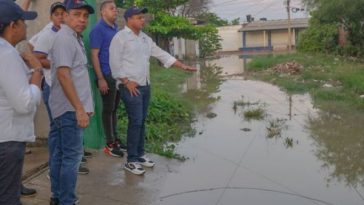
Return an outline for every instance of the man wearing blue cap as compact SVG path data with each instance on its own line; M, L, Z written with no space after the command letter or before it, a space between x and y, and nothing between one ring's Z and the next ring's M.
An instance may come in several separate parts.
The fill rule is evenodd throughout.
M14 47L21 41L26 39L26 29L25 20L34 20L37 16L37 12L27 12L23 10L16 4L12 1L6 0L0 0L0 71L3 75L0 75L0 128L1 132L0 139L0 204L13 205L20 205L21 176L24 157L25 143L35 141L33 118L38 104L40 103L41 93L40 89L42 76L42 68L41 64L32 53L23 53L21 57Z
M94 13L94 9L83 0L65 0L64 4L66 11L64 18L65 23L57 33L52 47L50 53L52 58L51 65L51 78L52 84L50 94L49 102L51 113L53 120L49 137L50 165L50 170L51 190L52 194L50 204L55 205L73 205L76 200L76 194L77 174L83 153L83 130L88 126L90 117L94 111L92 98L90 81L88 71L88 65L85 48L82 39L81 33L86 29L89 15Z
M141 175L145 173L144 167L152 167L156 164L146 157L144 149L145 131L145 121L148 109L150 97L150 83L149 60L151 56L160 60L167 68L173 65L187 71L196 71L196 68L188 66L177 60L169 54L158 47L149 36L142 32L145 22L145 14L149 11L145 8L131 7L125 11L124 17L127 22L126 27L115 35L110 46L110 64L112 75L117 81L122 101L124 102L128 117L127 142L127 149L128 157L124 169L136 175Z

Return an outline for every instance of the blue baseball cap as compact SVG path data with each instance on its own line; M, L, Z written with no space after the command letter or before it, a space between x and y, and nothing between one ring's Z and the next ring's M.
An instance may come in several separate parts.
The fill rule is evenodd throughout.
M64 3L63 3L67 11L71 10L72 9L79 9L84 8L88 10L89 14L91 14L95 13L95 12L94 8L90 5L84 0L65 0Z
M142 13L144 14L148 12L148 9L146 8L139 8L134 6L129 8L125 11L124 16L124 17L126 20L130 17L134 15L140 14Z
M57 8L61 8L65 10L66 10L66 9L63 3L61 2L56 2L52 4L50 8L50 14L53 14Z
M0 0L0 24L6 24L20 19L27 20L34 20L37 16L37 12L31 11L25 11L18 6L14 1L4 0Z

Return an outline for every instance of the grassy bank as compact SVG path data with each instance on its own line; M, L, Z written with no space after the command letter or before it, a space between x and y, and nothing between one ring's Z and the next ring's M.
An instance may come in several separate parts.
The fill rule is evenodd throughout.
M175 143L179 141L183 135L189 135L193 133L191 126L192 117L193 117L191 104L183 99L180 86L189 75L189 74L174 68L170 69L165 69L157 65L157 63L152 63L151 70L151 74L152 96L147 119L147 129L145 147L147 152L154 153L171 158L183 159L183 156L181 156L175 152ZM127 116L122 102L122 105L118 113L118 127L121 137L124 142L126 142Z
M319 54L296 53L294 54L258 56L254 58L248 65L248 70L254 78L266 81L277 85L292 93L300 93L309 92L312 96L316 105L323 107L339 107L342 109L352 109L364 111L364 100L360 96L364 95L364 63L357 60L334 56ZM292 75L272 72L271 68L279 64L294 61L304 66L300 73L296 75Z

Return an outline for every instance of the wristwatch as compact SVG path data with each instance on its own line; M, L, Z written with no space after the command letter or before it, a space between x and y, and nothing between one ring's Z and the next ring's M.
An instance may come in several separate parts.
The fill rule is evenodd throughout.
M29 73L32 74L35 72L41 72L39 73L43 74L43 68L33 68L29 70Z

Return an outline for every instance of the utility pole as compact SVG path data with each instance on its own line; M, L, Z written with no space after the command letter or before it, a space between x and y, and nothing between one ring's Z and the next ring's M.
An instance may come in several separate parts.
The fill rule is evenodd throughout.
M291 13L290 2L292 0L286 0L286 5L288 17L288 51L291 52L292 44L291 29L291 15L290 11Z

